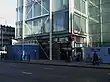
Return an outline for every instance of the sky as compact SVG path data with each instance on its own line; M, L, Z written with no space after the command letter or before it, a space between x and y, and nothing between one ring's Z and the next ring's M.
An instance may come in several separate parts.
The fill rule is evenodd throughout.
M14 27L15 27L16 17L16 1L18 0L0 0L0 24L4 24ZM6 24L6 23L7 23L8 24Z

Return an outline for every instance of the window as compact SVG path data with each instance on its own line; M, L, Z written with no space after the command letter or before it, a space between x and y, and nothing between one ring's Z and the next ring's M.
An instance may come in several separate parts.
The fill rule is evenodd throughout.
M102 4L107 3L109 3L110 1L110 0L101 0L102 2L101 1Z
M34 18L36 16L40 16L41 14L41 6L40 5L36 3L34 6Z
M110 17L109 19L110 13L104 13L102 16L102 22L105 23L109 23L110 21Z
M32 4L32 0L26 0L26 5L31 5Z
M80 0L74 0L74 5L75 9L79 10L80 12Z
M80 31L80 17L76 15L74 15L74 21L73 22L74 26L74 30Z
M90 0L93 4L98 5L99 5L100 1L101 0Z
M19 31L18 24L16 24L16 30L15 28L16 32L16 37L19 37Z
M27 6L26 7L26 11L27 15L26 13L27 17L26 16L27 19L32 18L32 11L31 6L33 5L29 5ZM30 11L30 9L31 9L31 10Z
M62 13L54 14L53 18L54 28L53 32L54 30L54 32L57 31L63 31L67 30L69 25L68 26L69 22L69 19L66 17L70 17L68 16L68 12L60 12Z
M19 36L19 39L22 35L22 23L17 23L16 26L16 37L18 38Z
M47 13L50 13L48 12L50 8L49 8L50 6L49 6L50 2L49 2L50 0L43 0L43 3L42 4L43 4L42 10L43 14L47 14ZM48 11L46 11L46 8ZM43 7L45 7L43 8ZM44 9L45 8L45 9Z
M23 20L23 7L19 7L18 9L17 7L17 21L19 21Z
M57 11L68 8L69 6L69 0L53 0L53 11Z
M101 26L104 28L102 28L104 33L108 33L106 34L110 33L110 23L105 23Z
M24 29L26 30L24 30L25 32L24 33L26 36L31 34L32 32L32 21L27 21Z
M22 28L20 26L19 31L19 37L22 37Z
M33 32L33 34L37 34L41 33L40 29L41 31L41 19L35 19L34 21L34 25L32 30Z
M42 20L44 24L44 29L45 31L43 32L49 32L50 30L50 23L49 16L42 18Z
M81 32L86 33L86 18L82 17L80 22L81 26Z
M58 15L54 15L53 20L54 18L53 22L54 20L54 31L63 31L64 29L64 15L62 14L63 15L59 14Z
M86 3L85 2L87 1L83 0L74 0L74 4L75 8L76 9L81 12L84 13L86 13Z
M89 32L91 35L92 41L94 42L98 42L99 43L101 39L101 31L100 24L99 23L95 23L93 24L89 24Z
M106 13L110 12L109 10L110 8L110 3L105 3L107 4L103 4L101 5L102 11L102 13ZM110 1L109 0L109 2L110 2Z
M100 7L99 2L100 4L99 0L89 0L92 2L89 2L88 7L89 12L88 13L89 17L90 17L98 21L100 20Z
M94 18L94 19L99 21L99 19L100 9L94 6L89 5L89 16L93 18Z
M86 31L86 18L82 17L79 15L74 15L74 21L73 22L74 26L74 30L81 31L79 32L85 33Z
M96 34L96 33L100 33L101 31L100 24L95 22L96 23L91 24L89 23L89 33ZM88 21L90 22L92 21Z
M86 7L85 0L81 0L81 5L82 3L81 7L81 11L82 13L86 13Z
M23 0L17 0L17 4L18 2L17 6L19 7L23 6Z

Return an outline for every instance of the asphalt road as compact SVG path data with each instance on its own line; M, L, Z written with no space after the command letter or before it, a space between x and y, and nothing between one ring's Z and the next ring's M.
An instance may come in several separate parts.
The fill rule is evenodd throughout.
M28 64L12 63L1 63L0 61L0 82L110 82L110 70L99 69L85 68L70 67L58 66L54 66L42 65L32 64Z

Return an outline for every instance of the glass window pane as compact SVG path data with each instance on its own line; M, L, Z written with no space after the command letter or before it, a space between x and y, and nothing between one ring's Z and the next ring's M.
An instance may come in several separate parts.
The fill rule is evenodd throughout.
M81 26L81 32L86 33L86 18L82 17L81 18L81 22L80 20Z
M36 16L40 16L41 14L41 6L40 5L36 3L34 6L34 18Z
M19 24L16 24L16 37L19 37Z
M93 4L98 5L99 5L100 1L101 0L90 0Z
M79 10L80 12L80 0L74 0L74 5L75 9Z
M44 24L43 27L44 25L44 32L42 33L47 32L51 31L50 30L50 23L49 16L47 17L42 18L42 20Z
M93 18L94 18L94 19L99 21L99 16L100 10L99 12L100 9L94 6L91 6L89 3L89 16Z
M53 18L54 28L53 32L54 31L62 31L67 30L69 25L68 26L69 22L69 19L66 17L69 17L68 12L63 13L65 12L57 14L54 14Z
M102 2L101 1L102 4L107 3L109 3L110 1L110 0L101 0Z
M35 19L34 21L34 25L32 30L33 32L33 34L37 34L41 33L41 19Z
M48 12L50 8L49 9L49 5L50 1L49 3L50 0L43 0L43 4L42 2L43 6L42 8L43 14L45 14L50 13ZM48 11L47 12L47 10L48 10Z
M60 15L62 14L58 15L54 15L53 20L54 18L54 31L63 31L64 29L64 15Z
M18 4L17 3L18 7L24 6L23 5L23 0L17 0Z
M31 10L32 5L28 5L27 7L26 5L26 15L27 17L26 16L27 19L32 18L32 8Z
M74 15L74 20L73 24L74 26L74 30L79 31L83 33L87 32L86 31L86 18L80 16Z
M70 7L69 6L69 0L63 0L63 9Z
M91 39L92 37L92 42L96 43L97 41L99 43L101 39L101 31L100 24L96 23L96 24L89 25L89 32L92 36Z
M109 33L110 31L110 23L104 23L102 26L104 27L102 28L104 33Z
M109 10L110 8L110 3L105 3L107 4L103 4L101 5L102 11L102 13L106 13L110 12Z
M18 36L21 37L22 37L22 28L23 24L21 23L19 23L18 26L18 34L19 32Z
M53 11L56 11L68 8L69 6L69 0L53 0Z
M76 15L74 15L74 21L73 22L74 26L74 30L79 31L80 31L80 17Z
M23 7L19 7L18 10L18 21L24 20L23 19Z
M50 28L49 21L49 16L45 17L42 17L41 20L41 27L40 32L43 33L49 32L49 26Z
M84 0L81 0L81 5L80 3L81 9L81 11L82 13L86 13L86 5Z
M86 3L85 2L87 1L83 0L74 0L74 2L75 6L74 4L75 8L76 9L81 12L84 13L86 13Z
M27 21L24 29L26 30L24 30L25 32L24 31L25 36L26 36L30 35L32 32L32 21Z
M105 23L106 23L110 22L110 17L109 19L110 13L104 13L102 16L102 22Z
M32 4L32 0L26 0L26 5L31 5Z
M69 12L65 12L65 17L64 26L65 30L69 30Z
M19 14L18 16L19 11L18 13L18 8L16 8L16 21L20 21L18 19Z

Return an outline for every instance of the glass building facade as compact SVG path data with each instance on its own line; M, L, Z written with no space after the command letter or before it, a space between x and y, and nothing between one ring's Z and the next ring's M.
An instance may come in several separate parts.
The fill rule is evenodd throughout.
M26 12L27 16L26 17L26 23L27 27L25 27L25 33L23 34L27 35L36 34L42 33L46 33L49 32L49 27L50 29L49 22L49 14L50 6L49 8L50 0L39 0L39 3L35 3L31 1L33 0L27 0L26 7ZM68 29L68 15L69 17L68 13L69 15L68 11L69 7L68 9L69 3L68 5L69 1L67 0L62 0L56 1L58 0L53 0L53 4L54 2L53 7L53 30L54 32L59 31L69 30ZM17 2L18 4L16 9L17 13L17 17L16 30L17 34L16 32L16 37L20 37L22 34L21 35L22 31L22 28L23 24L22 26L23 14L23 0L17 0Z
M92 44L92 46L100 46L101 44L101 22L100 18L101 20L100 15L100 0L89 0L88 5L88 22L89 36L90 44Z
M66 31L69 33L74 34L77 30L76 37L76 45L80 47L81 46L80 43L85 43L88 45L93 46L97 46L108 45L110 42L110 40L107 35L109 35L110 32L109 31L110 19L109 14L110 14L109 10L110 6L110 1L108 0L52 0L53 2L52 16L53 24L53 32L61 32ZM49 33L50 23L49 15L50 7L50 0L39 0L39 3L33 3L32 0L27 0L26 3L26 27L24 28L25 36L31 35L34 34ZM17 0L17 6L16 10L17 14L16 29L16 38L20 38L22 35L23 10L23 0Z
M109 36L110 32L110 16L109 18L110 12L110 1L108 0L101 0L101 4L100 2L101 6L101 20L102 34L102 42L104 46L110 46L110 40Z

